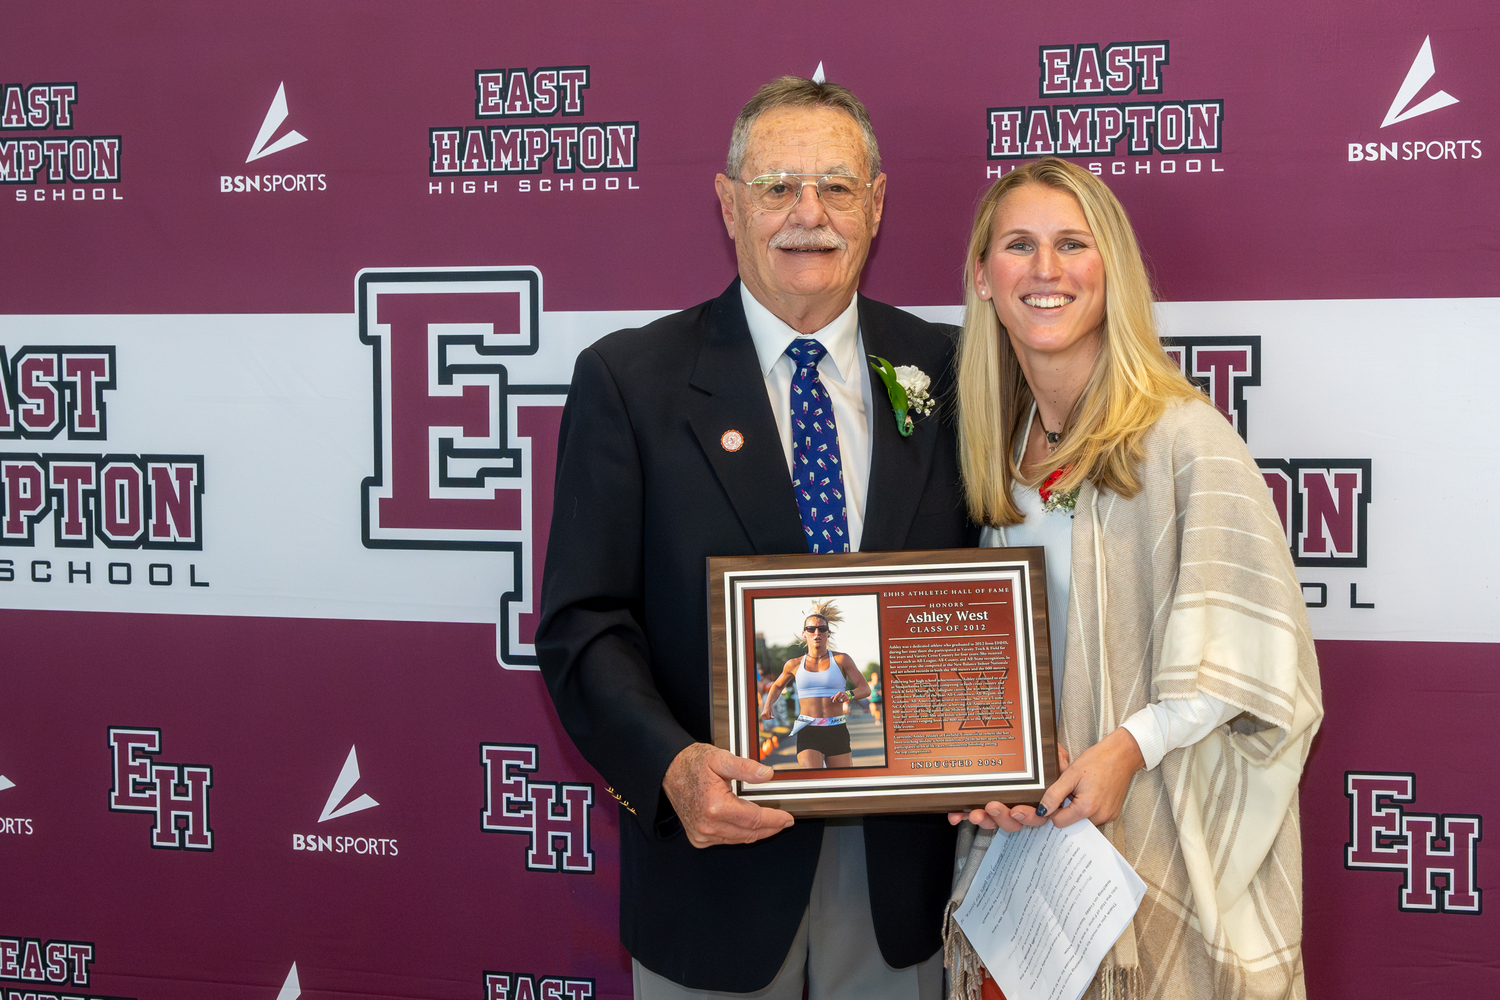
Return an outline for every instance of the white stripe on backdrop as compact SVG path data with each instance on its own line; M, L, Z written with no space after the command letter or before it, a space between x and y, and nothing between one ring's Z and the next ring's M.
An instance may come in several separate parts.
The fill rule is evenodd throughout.
M0 550L14 562L14 579L0 584L0 603L11 608L492 623L515 571L508 554L480 551L365 548L361 542L360 482L373 472L372 350L358 340L354 315L314 315L0 316L0 342L11 356L24 345L116 345L118 387L106 391L108 441L9 441L3 450L45 453L177 453L205 455L204 549L189 553L54 548L50 519L37 527L35 546ZM1489 437L1500 420L1494 373L1500 370L1500 298L1163 303L1160 309L1164 334L1261 338L1261 384L1244 388L1250 450L1257 459L1369 459L1368 564L1363 568L1303 567L1301 579L1326 588L1327 606L1310 611L1319 638L1499 642L1500 532L1487 512L1500 480ZM511 384L566 384L577 350L613 329L645 323L666 311L542 312L539 353L509 362ZM109 585L103 573L110 560L133 563L133 585ZM142 585L150 562L173 564L173 586ZM955 321L962 310L947 306L911 309L927 318ZM92 579L67 581L68 562L93 564ZM50 561L51 582L32 581L31 561ZM188 587L188 568L210 587Z

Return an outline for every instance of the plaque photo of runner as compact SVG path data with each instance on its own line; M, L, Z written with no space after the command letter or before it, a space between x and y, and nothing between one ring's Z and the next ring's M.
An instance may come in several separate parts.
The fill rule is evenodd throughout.
M879 680L881 646L878 597L874 593L821 597L773 597L753 600L755 661L761 710L759 760L778 770L865 767L883 767L886 762L884 729L870 702Z

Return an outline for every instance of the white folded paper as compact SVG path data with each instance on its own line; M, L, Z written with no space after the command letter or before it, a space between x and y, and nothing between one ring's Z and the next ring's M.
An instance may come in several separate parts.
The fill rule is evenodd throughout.
M1060 829L1049 823L1013 834L998 831L955 918L1008 1000L1076 1000L1084 993L1108 950L1126 929L1144 894L1145 884L1091 821L1084 820Z

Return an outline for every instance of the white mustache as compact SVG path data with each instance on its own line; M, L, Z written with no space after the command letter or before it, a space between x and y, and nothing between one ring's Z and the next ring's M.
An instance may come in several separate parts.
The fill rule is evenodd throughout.
M770 238L769 245L771 249L825 249L842 251L848 248L848 241L827 225L822 225L812 229L784 229L779 231Z

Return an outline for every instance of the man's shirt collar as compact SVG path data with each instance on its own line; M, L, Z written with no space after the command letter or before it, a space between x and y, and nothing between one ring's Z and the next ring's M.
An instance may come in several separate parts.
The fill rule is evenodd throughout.
M848 307L825 327L809 335L800 334L768 310L741 282L740 289L747 322L763 375L767 377L792 341L807 336L817 339L827 351L826 359L836 367L839 381L848 381L852 373L858 373L858 294L852 297Z

